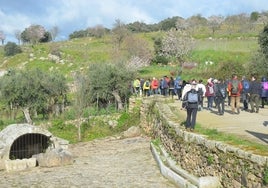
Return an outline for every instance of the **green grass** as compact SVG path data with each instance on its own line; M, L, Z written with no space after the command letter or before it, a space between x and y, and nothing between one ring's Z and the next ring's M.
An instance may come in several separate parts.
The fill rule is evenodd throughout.
M245 52L249 53L256 50L258 47L258 43L257 38L248 38L246 39L239 39L241 40L235 39L203 39L197 40L195 50L199 51L208 50L216 51L233 52Z
M231 133L226 133L220 132L216 129L214 129L204 128L201 124L197 123L195 127L195 133L200 134L207 136L208 139L222 142L239 148L243 149L247 151L251 151L256 154L265 156L268 155L268 147L265 145L261 144L251 141L248 140ZM181 122L181 126L185 126L185 121L183 120L182 122L182 119L184 119L178 110L178 107L175 107L171 106L170 108L175 115L176 119L172 121Z
M264 156L268 155L268 149L266 145L259 144L255 142L250 141L238 136L231 133L224 133L220 132L215 129L211 129L203 128L202 125L197 124L195 129L197 133L203 134L207 136L208 138L209 139L223 142L231 145L236 146L242 149L249 151L251 151L256 154L260 155L264 155Z
M161 65L154 65L146 67L145 67L140 70L139 69L138 75L142 78L148 78L153 79L151 78L155 77L159 79L166 75L169 76L171 71L177 71L179 67L177 66Z
M90 63L100 63L111 62L114 58L114 46L111 37L108 35L101 38L82 38L52 43L48 43L33 45L23 45L22 47L24 52L8 58L3 56L3 47L0 48L0 62L7 62L4 64L0 64L0 69L9 69L15 67L21 67L34 68L38 67L47 71L53 68L58 70L68 77L71 77L71 72L78 71L86 69ZM250 61L252 52L255 52L258 48L257 38L252 37L244 38L239 40L235 37L227 39L220 39L220 37L215 39L196 39L196 46L191 55L187 61L196 62L202 65L206 61L212 61L216 63L225 62L235 63L237 62L246 63ZM165 75L170 76L170 71L178 71L179 68L177 64L173 67L169 66L161 66L151 65L153 66L145 67L138 72L138 76L144 78L150 78L154 77L161 78ZM64 64L58 64L45 60L41 61L39 57L47 57L48 54L56 50L60 51L65 62ZM163 32L154 32L150 33L139 33L134 35L147 41L152 51L154 44L152 39L163 35ZM192 77L192 72L186 71L182 76L187 79ZM29 54L34 53L35 58L33 61L29 61ZM68 80L72 80L71 78L67 78ZM122 49L122 54L125 52Z
M199 65L200 65L204 66L206 61L211 61L217 64L221 62L240 63L246 63L250 61L251 57L251 53L243 52L235 52L219 51L211 50L207 49L209 50L194 50L191 57L193 61L199 63Z

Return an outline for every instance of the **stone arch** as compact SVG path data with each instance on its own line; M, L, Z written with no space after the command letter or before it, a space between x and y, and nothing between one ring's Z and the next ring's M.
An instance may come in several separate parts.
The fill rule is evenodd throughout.
M13 143L10 148L9 157L10 160L20 159L31 158L33 155L41 153L45 153L44 152L49 146L50 142L50 138L42 134L30 133L22 135L16 139Z
M55 137L47 130L40 127L28 124L13 124L8 126L0 132L0 169L3 168L5 161L13 159L24 159L31 158L35 154L42 153L48 148L57 148L68 149L68 141Z

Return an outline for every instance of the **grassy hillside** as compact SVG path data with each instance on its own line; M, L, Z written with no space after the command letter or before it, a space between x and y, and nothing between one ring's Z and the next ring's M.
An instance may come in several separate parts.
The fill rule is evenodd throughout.
M66 41L34 45L22 45L23 53L10 57L4 57L3 52L3 46L0 50L0 70L5 70L15 68L32 68L37 67L46 71L53 69L59 70L70 79L73 71L80 71L86 69L91 62L100 63L111 62L115 55L114 46L110 37L110 35L99 39L93 38L83 38ZM212 61L216 63L222 62L239 63L246 63L250 61L252 53L255 52L258 47L257 38L244 38L242 39L234 38L232 39L200 39L196 40L196 46L188 61L192 62L196 62L201 65L208 61ZM154 77L152 76L160 77L164 75L169 75L170 71L178 69L178 66L150 66L152 67L147 67L139 71L139 76L144 77ZM146 33L138 34L139 37L149 41L150 47L153 51L153 38L162 34L158 32L153 33ZM59 64L48 59L48 53L61 53L61 61Z

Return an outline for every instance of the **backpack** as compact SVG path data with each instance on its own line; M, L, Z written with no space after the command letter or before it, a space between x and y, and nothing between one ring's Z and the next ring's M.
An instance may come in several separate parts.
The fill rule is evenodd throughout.
M224 87L220 87L219 89L220 93L223 98L226 98L226 89Z
M209 85L208 86L208 93L210 94L214 94L214 87Z
M243 83L243 90L247 92L249 89L249 82L246 80L244 80Z
M151 86L150 85L149 81L146 81L145 86L147 87Z
M264 90L268 90L268 82L263 82L263 88Z
M199 93L190 91L188 94L187 98L187 102L192 103L197 103L198 101L198 94Z
M238 89L239 81L237 80L232 80L231 83L231 87L232 85L231 89L231 93L233 94L237 94L238 93Z
M201 96L203 96L203 91L201 87L199 87L198 90L198 94Z
M175 89L181 89L180 80L175 80L174 85Z

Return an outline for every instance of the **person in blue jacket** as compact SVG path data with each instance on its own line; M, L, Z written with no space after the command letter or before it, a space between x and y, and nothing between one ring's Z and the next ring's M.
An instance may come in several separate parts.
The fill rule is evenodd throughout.
M262 85L262 89L260 94L261 100L261 108L264 108L265 103L267 103L268 93L268 88L266 86L268 83L267 79L266 77L262 77L261 81Z

